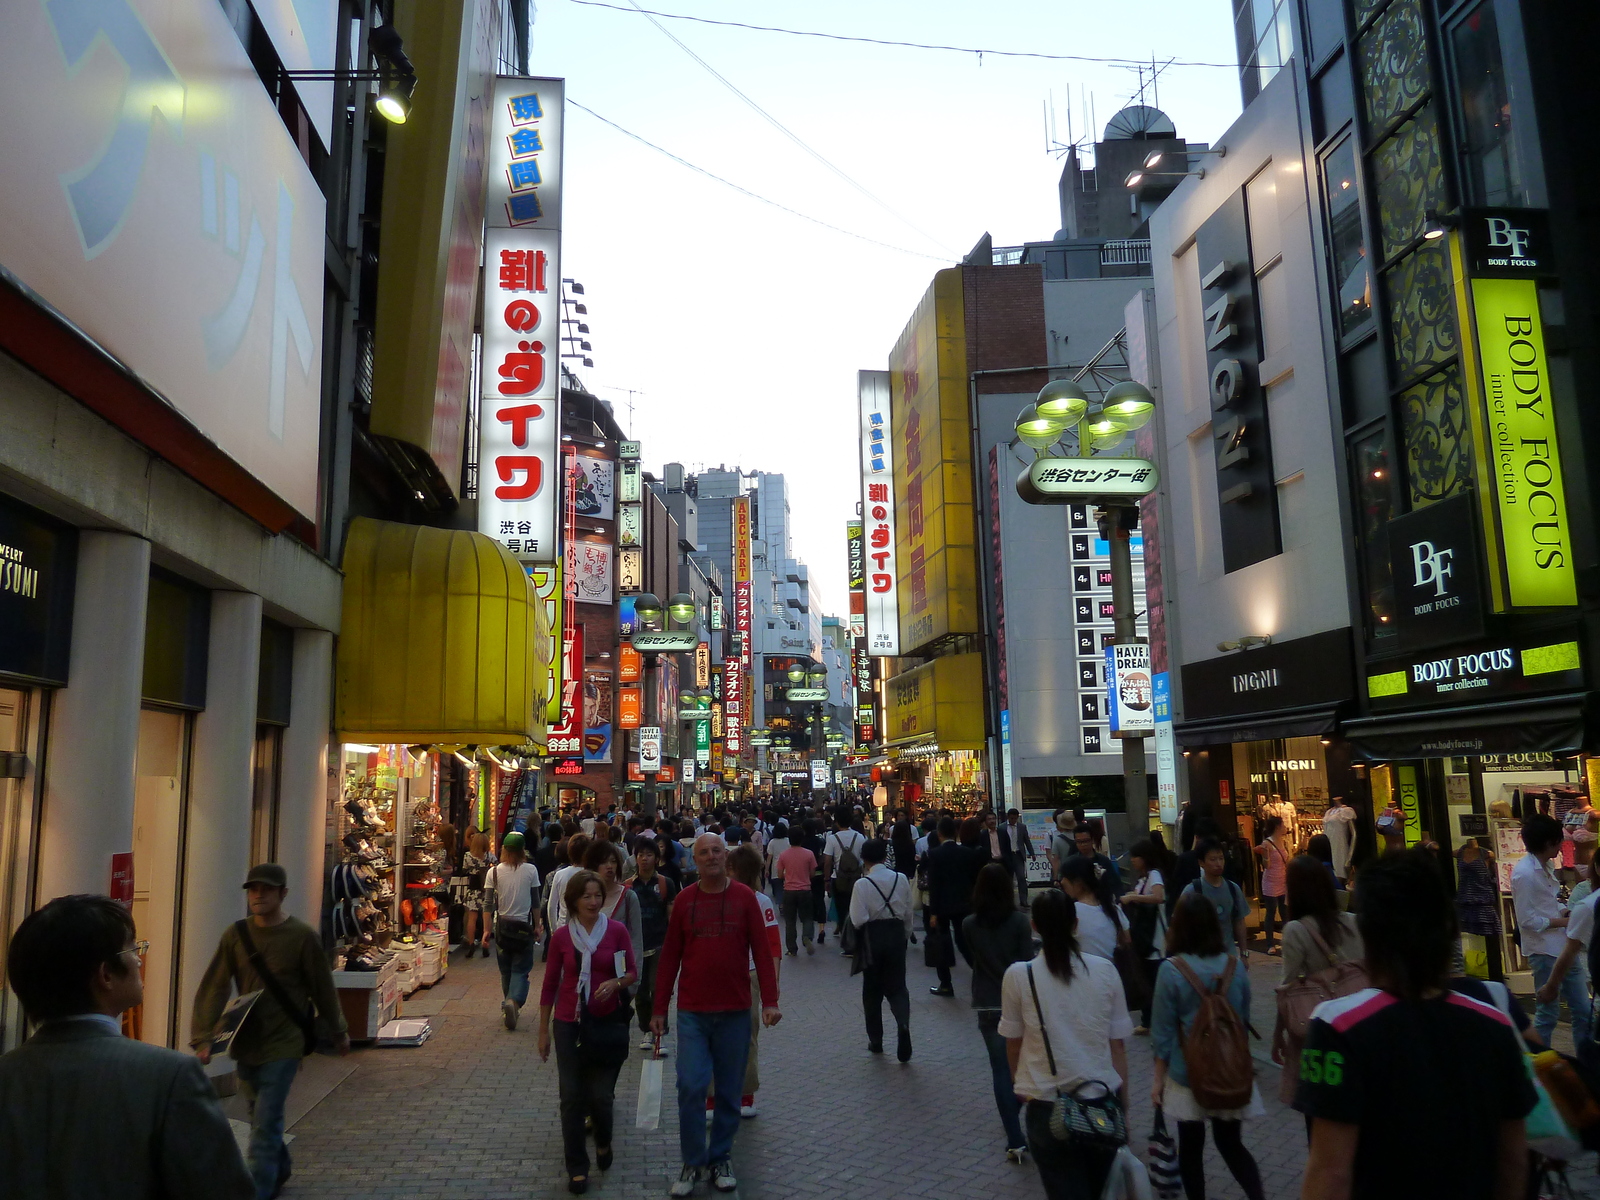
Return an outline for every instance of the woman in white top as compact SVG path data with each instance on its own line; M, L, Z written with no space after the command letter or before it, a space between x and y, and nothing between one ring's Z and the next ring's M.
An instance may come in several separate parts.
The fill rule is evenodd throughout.
M1027 1139L1049 1200L1076 1200L1101 1196L1116 1151L1083 1149L1055 1139L1050 1130L1050 1116L1059 1089L1080 1090L1083 1099L1114 1093L1125 1109L1126 1041L1132 1030L1120 977L1110 960L1081 953L1075 935L1080 907L1072 904L1060 891L1046 890L1034 898L1031 915L1043 952L1031 961L1008 967L1002 981L999 1032L1005 1039L1016 1095L1026 1100Z
M1150 839L1142 839L1129 850L1129 859L1136 881L1134 888L1120 898L1129 918L1130 936L1146 975L1147 996L1153 996L1154 983L1161 961L1166 938L1165 878L1156 865L1160 860L1160 853ZM1151 1000L1147 999L1141 1013L1140 1023L1134 1030L1135 1035L1148 1035L1151 1016Z
M780 820L775 825L771 835L762 848L769 889L774 902L781 907L783 887L782 876L774 876L773 869L780 855L790 848L789 829L787 822Z
M1077 904L1076 939L1081 952L1111 960L1116 946L1127 937L1128 919L1116 903L1111 872L1091 858L1075 855L1066 860L1062 867L1061 888Z

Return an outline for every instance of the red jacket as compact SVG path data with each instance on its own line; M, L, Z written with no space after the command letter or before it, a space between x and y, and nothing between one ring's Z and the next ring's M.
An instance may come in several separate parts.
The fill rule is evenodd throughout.
M683 889L674 904L661 954L654 996L654 1014L665 1016L681 966L682 978L677 1002L681 1011L716 1012L748 1010L751 1004L748 967L753 954L763 1006L776 1006L778 994L777 977L760 907L753 892L746 886L730 879L726 889L717 893L705 893L698 884Z

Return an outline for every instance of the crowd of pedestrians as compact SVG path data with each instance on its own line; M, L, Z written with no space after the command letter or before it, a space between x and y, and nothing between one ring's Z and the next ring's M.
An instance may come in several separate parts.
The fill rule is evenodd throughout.
M1251 908L1223 845L1205 825L1180 857L1152 832L1115 861L1098 824L1063 811L1046 846L1037 846L1018 816L895 813L880 827L849 803L825 812L798 801L755 810L704 812L649 822L627 813L587 814L504 833L495 854L482 834L467 839L465 957L494 944L506 1029L516 1030L536 958L542 958L536 1045L541 1062L555 1050L565 1190L580 1195L615 1162L615 1085L632 1050L674 1057L681 1166L670 1195L737 1188L734 1148L741 1121L757 1115L760 1031L778 1025L782 960L833 943L859 976L866 1050L886 1054L885 1003L899 1063L913 1059L908 949L921 943L936 1003L955 996L956 970L970 968L970 994L1008 1162L1034 1165L1048 1200L1097 1200L1116 1193L1135 1129L1175 1130L1167 1185L1204 1200L1207 1133L1246 1200L1266 1195L1244 1126L1265 1111L1252 1053ZM1357 869L1323 838L1290 857L1269 822L1254 852L1264 861L1261 933L1281 967L1269 1056L1281 1067L1277 1096L1303 1114L1310 1149L1302 1196L1318 1200L1438 1196L1532 1200L1548 1141L1530 1138L1525 1120L1549 1100L1526 1063L1550 1042L1564 999L1580 1055L1563 1076L1567 1102L1590 1081L1588 966L1597 893L1562 891L1550 867L1562 833L1554 821L1530 815L1522 832L1529 853L1510 874L1518 928L1539 989L1532 1022L1502 985L1463 977L1459 937L1463 924L1434 847L1394 847ZM18 1196L275 1197L291 1175L283 1110L301 1059L319 1046L344 1054L350 1045L319 935L284 911L285 872L263 863L246 877L246 916L225 930L193 1003L192 1057L122 1037L121 1014L141 1001L137 933L125 907L99 896L60 897L26 918L9 945L8 978L37 1032L0 1062L0 1159ZM202 1066L222 1050L233 1058L252 1118L248 1152L241 1157ZM1128 1041L1147 1036L1154 1068L1148 1105L1128 1093ZM1051 883L1029 887L1028 865L1048 861ZM244 996L248 1019L229 1023Z

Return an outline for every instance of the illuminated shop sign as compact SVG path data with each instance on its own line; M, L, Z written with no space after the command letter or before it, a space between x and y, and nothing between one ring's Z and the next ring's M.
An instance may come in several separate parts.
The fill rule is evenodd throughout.
M1511 642L1477 643L1447 651L1435 651L1369 665L1365 690L1374 709L1446 703L1474 703L1486 699L1549 691L1582 689L1584 679L1580 649L1575 637L1553 637L1549 631L1521 645Z

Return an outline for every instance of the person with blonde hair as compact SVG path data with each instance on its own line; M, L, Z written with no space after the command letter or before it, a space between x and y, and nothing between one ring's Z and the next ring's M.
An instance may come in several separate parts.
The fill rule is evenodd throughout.
M462 857L461 872L467 879L467 887L463 896L465 957L470 959L480 947L485 958L489 957L489 942L494 910L494 889L486 886L486 873L495 863L488 834L477 830L471 830L467 839L467 848Z

